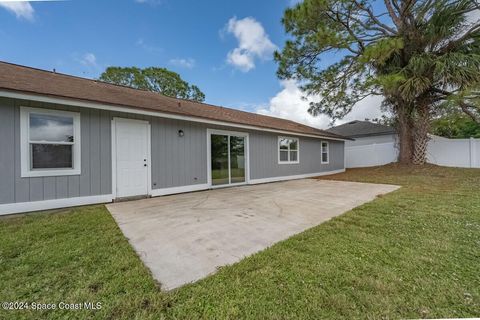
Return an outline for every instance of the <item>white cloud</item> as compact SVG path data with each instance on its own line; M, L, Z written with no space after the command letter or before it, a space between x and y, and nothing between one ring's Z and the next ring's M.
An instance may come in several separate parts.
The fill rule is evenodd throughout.
M238 47L230 51L227 56L227 62L244 72L247 72L255 67L255 59L257 58L265 60L271 58L272 55L277 46L271 42L262 25L252 17L248 17L238 20L235 16L229 20L226 26L226 31L234 35L238 42Z
M478 22L480 19L480 9L478 9L470 12L466 15L467 19L467 23L478 23Z
M154 54L160 53L164 50L160 47L154 46L149 44L145 42L143 38L139 38L136 42L135 44L136 46L141 48L145 51L149 53Z
M81 63L86 66L95 67L97 66L97 61L96 56L92 53L85 53L80 60Z
M368 97L359 102L353 107L352 111L348 114L342 119L337 121L336 125L344 123L355 120L360 120L380 118L385 113L381 111L381 104L383 100L383 96L368 96Z
M135 0L135 2L141 4L158 5L162 3L164 1L160 0Z
M181 58L170 59L169 63L175 66L190 69L194 67L196 62L195 61L193 58L185 58L187 59Z
M34 10L30 3L27 1L0 1L0 7L2 7L11 12L15 14L18 19L24 19L29 21L33 21L34 19Z
M324 129L328 128L331 120L327 115L321 115L314 117L308 113L309 102L316 100L313 98L303 99L304 94L293 80L281 81L283 89L270 99L269 103L265 106L257 108L256 113L282 118L290 120L314 127ZM380 117L382 113L380 107L382 97L373 96L365 99L355 105L351 113L347 115L344 119L337 121L336 124L339 124L353 120L363 120L366 118L375 118Z
M244 72L247 72L255 67L254 58L251 54L239 48L235 48L235 49L229 52L227 56L227 61L239 69Z
M287 80L281 82L283 89L272 98L270 100L267 106L263 107L257 109L257 113L286 119L294 121L318 128L326 128L330 121L328 117L323 115L316 117L314 117L308 113L309 103L311 101L303 99L303 94L296 84L294 80Z

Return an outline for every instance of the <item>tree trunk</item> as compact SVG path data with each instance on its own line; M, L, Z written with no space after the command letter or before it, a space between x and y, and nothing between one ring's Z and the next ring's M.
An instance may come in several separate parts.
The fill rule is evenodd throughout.
M413 127L411 119L408 113L404 110L399 111L397 114L398 118L398 128L397 128L399 140L399 155L398 159L399 163L406 164L411 164L412 162L414 146L413 143Z
M430 138L428 134L430 130L430 117L429 108L427 104L426 106L422 106L417 109L416 122L415 120L414 141L413 164L418 165L422 165L426 163L427 157L427 149Z

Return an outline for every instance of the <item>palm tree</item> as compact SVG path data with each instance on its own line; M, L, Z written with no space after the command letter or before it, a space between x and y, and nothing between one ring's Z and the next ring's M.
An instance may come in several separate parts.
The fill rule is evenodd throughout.
M426 162L426 150L431 119L445 102L453 108L458 108L477 121L480 117L479 99L480 75L480 9L476 0L385 0L382 6L379 2L360 0L306 0L292 8L286 10L283 20L286 30L294 39L287 41L282 53L276 52L276 59L279 63L278 75L282 78L293 78L301 81L306 94L321 96L319 101L311 103L309 111L314 115L321 113L329 115L334 119L344 117L357 102L369 95L380 95L384 97L383 107L391 112L398 127L400 142L399 162L421 164ZM320 60L333 53L341 57L338 61L324 68Z

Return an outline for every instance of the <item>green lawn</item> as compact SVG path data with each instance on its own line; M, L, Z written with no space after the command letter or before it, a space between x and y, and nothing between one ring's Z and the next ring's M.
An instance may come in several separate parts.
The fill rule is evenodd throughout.
M20 217L0 219L0 301L26 301L47 303L97 301L103 303L100 311L0 311L0 318L108 318L112 319L203 318L269 318L274 319L297 318L370 318L469 317L480 316L480 170L466 169L450 169L430 166L415 169L392 165L378 168L350 170L346 173L324 178L329 179L398 184L404 187L370 202L328 222L302 233L231 266L222 268L216 275L169 293L161 292L103 206L94 206Z

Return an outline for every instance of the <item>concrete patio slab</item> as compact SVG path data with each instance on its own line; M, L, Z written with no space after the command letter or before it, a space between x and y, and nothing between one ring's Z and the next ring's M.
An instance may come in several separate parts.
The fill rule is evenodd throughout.
M373 199L378 195L396 190L399 186L309 179L220 189L110 204L107 207L123 232L153 275L161 284L163 289L169 290L202 278L216 271L217 267L234 263L245 257L268 247L275 243L332 218Z

